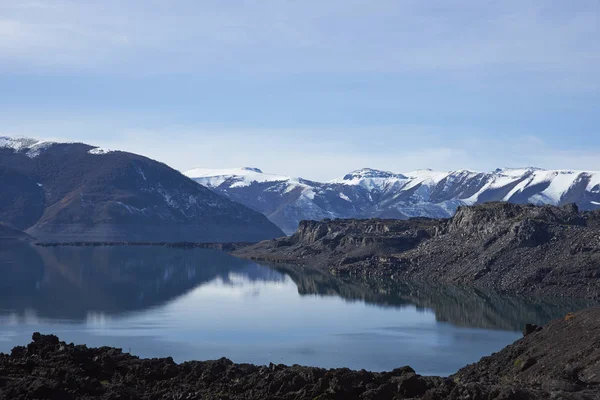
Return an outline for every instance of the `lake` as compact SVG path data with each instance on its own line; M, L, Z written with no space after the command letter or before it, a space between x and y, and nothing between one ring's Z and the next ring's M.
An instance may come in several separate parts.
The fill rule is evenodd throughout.
M116 346L141 357L172 357L177 361L229 358L236 362L297 364L326 367L343 367L380 371L410 365L420 374L450 375L465 365L501 349L519 338L525 323L541 323L592 304L583 300L539 299L501 296L476 290L411 283L399 284L386 281L346 281L314 269L288 266L267 266L232 257L223 252L203 249L176 249L156 246L136 247L39 247L21 243L0 242L0 352L9 352L15 346L29 343L32 332L53 333L65 341L96 346Z

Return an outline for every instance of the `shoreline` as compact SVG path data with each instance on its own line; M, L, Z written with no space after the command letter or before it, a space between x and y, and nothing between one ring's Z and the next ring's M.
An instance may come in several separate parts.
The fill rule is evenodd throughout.
M0 399L46 398L67 399L239 399L358 399L368 400L389 399L542 399L553 398L576 399L592 399L600 397L600 306L565 315L543 327L527 325L523 338L495 353L463 368L448 378L418 375L411 367L401 367L388 372L374 373L343 368L327 369L300 366L236 364L226 358L210 361L193 361L176 364L172 358L141 359L111 347L94 348L62 342L54 335L34 334L32 343L14 348L10 355L0 354Z
M231 255L260 262L305 265L321 269L335 276L362 279L390 279L398 282L423 281L484 289L506 294L600 299L600 226L595 213L579 212L576 206L540 206L505 203L486 203L478 206L460 207L455 215L448 219L433 219L415 218L407 220L361 219L303 221L294 235L232 250Z

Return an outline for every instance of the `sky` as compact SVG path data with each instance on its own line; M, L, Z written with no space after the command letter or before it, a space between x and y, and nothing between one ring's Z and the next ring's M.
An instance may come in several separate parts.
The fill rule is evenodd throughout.
M252 166L264 171L325 181L364 167L403 172L424 168L440 170L466 169L488 171L500 167L534 166L551 169L600 170L600 5L599 1L377 0L263 0L259 1L185 0L93 0L0 0L0 135L75 141L142 154L180 169Z

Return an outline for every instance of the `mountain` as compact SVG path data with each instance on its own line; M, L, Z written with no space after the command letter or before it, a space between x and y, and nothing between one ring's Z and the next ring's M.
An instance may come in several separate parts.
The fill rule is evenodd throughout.
M520 204L525 203L559 205L575 202L581 210L600 209L600 172L549 170L534 168L512 169L506 168L488 172L477 172L466 170L443 172L420 170L399 174L366 168L352 172L338 179L323 183L279 175L266 174L255 167L223 170L195 169L185 172L186 175L216 192L262 213L288 234L293 233L301 220L319 220L327 218L380 218L403 219L415 217L446 218L452 216L459 206L479 204L492 201L506 201Z
M66 143L44 142L26 138L0 137L0 221L10 227L25 231L38 239L58 241L67 240L92 241L115 240L142 241L255 241L281 236L283 232L259 213L210 191L166 165L136 154L107 150L81 143Z

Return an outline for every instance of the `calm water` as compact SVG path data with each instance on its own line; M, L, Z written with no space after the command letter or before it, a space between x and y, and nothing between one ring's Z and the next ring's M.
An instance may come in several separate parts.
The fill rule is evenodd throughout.
M502 348L522 335L518 332L526 322L542 323L573 310L585 307L588 303L503 297L473 290L419 285L387 285L383 282L345 282L318 271L280 266L275 269L231 257L219 251L174 249L151 247L44 248L0 242L0 352L9 352L12 347L28 343L33 331L57 334L62 340L94 346L106 345L120 347L142 357L172 356L177 361L228 357L237 362L298 364L328 367L346 367L379 371L410 365L422 374L451 374L461 367Z

